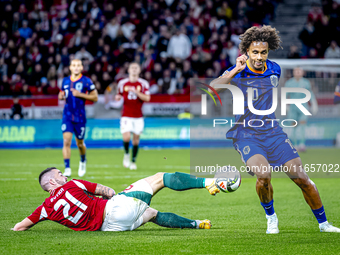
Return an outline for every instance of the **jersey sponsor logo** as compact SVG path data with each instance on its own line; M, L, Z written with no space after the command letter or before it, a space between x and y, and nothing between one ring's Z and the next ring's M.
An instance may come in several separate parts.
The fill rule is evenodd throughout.
M249 154L250 151L250 147L249 146L245 146L243 149L243 153L246 155Z
M64 87L65 89L69 87L69 85L64 85Z
M87 206L78 200L67 191L66 191L65 195L68 201L65 200L66 199L60 199L54 206L54 210L57 211L58 211L61 206L63 206L63 214L64 218L72 222L72 223L77 224L79 220L86 210L89 207ZM69 211L71 208L71 204L67 201L73 202L72 203L73 205L79 208L84 211L84 212L83 212L79 210L74 217L69 215Z
M59 195L63 192L65 191L63 190L65 189L61 188L56 195L52 198L49 200L52 202L56 199L57 199Z
M255 82L255 80L250 82L248 80L247 84L249 85Z
M279 83L278 81L278 77L276 75L272 75L270 76L271 84L275 87L277 87Z
M204 94L202 94L201 97L201 106L202 104L201 110L201 114L203 115L207 115L207 96ZM202 83L200 83L212 91L217 97L218 98L221 105L222 107L222 102L220 97L214 88L209 85ZM201 90L205 92L211 97L215 104L215 106L217 105L214 97L209 91L209 90L202 88L200 88Z
M130 185L130 186L126 188L123 192L125 192L131 190L133 187L133 185Z

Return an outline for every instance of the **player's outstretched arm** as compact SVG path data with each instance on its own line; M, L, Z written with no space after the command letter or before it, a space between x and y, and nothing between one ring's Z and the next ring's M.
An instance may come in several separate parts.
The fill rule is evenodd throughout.
M235 68L231 70L225 74L218 78L213 80L210 84L213 88L215 88L216 92L219 92L223 90L222 88L216 88L215 87L216 85L223 84L229 84L234 77L240 72L244 70L246 66L246 62L248 58L248 56L244 54L243 54L236 59L236 64Z
M144 101L149 102L151 97L150 95L147 95L137 90L133 87L131 87L127 90L130 91L134 92L142 101Z
M72 93L74 97L82 98L90 101L97 102L98 100L98 94L97 90L94 90L92 91L88 94L83 93L73 88L71 88Z
M120 101L122 99L122 95L118 94L116 94L115 97L115 101Z
M34 224L30 219L26 218L24 220L16 224L11 230L16 231L24 231L28 229L34 225Z
M97 186L94 194L97 195L101 196L105 199L110 199L115 195L115 191L113 189L100 184L97 184Z

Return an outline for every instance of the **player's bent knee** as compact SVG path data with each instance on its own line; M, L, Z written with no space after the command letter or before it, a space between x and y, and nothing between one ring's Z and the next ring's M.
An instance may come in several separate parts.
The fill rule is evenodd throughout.
M156 218L158 211L154 209L149 207L150 208L147 208L143 214L143 224L148 223L146 222L152 221Z

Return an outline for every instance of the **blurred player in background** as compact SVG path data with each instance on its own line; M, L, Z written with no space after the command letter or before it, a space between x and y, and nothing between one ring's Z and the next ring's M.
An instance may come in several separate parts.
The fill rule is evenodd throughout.
M334 104L340 104L340 82L339 82L336 87L335 89L334 98Z
M81 157L79 165L78 174L81 177L85 175L86 171L86 147L84 141L86 120L85 101L88 100L95 102L98 100L98 94L94 84L89 78L82 75L83 66L81 60L75 59L71 61L70 68L71 76L63 78L61 90L58 96L60 100L64 100L66 101L63 113L62 124L61 128L63 133L63 155L65 167L64 176L71 176L70 160L71 152L71 145L73 133L75 134L77 144Z
M279 234L279 228L278 227L279 221L274 209L273 191L273 187L271 183L271 168L284 166L285 172L292 181L300 188L307 203L310 207L319 224L319 228L321 232L340 232L340 229L335 227L328 223L323 205L317 187L308 176L303 167L300 157L288 138L287 134L285 134L277 121L267 121L276 119L275 113L264 115L258 115L251 112L248 103L248 98L245 101L245 114L235 116L235 123L240 123L244 121L245 125L235 125L228 131L226 135L228 139L232 139L235 148L241 156L242 160L257 177L256 187L256 191L266 214L267 222L267 234ZM233 84L243 91L243 95L247 95L247 91L251 91L252 103L254 108L258 110L266 110L270 109L273 103L273 96L272 89L279 85L279 79L281 75L281 68L277 63L273 62L268 59L269 50L275 50L281 48L281 40L277 30L268 25L261 27L251 27L241 36L240 51L244 54L236 59L236 64L224 72L221 76L210 83L212 87L221 84ZM249 121L253 121L252 126L248 125ZM220 91L221 87L215 90Z
M129 77L121 80L118 84L118 89L117 94L114 99L119 102L122 98L124 99L122 116L120 122L120 129L123 136L123 142L125 154L123 160L123 166L132 170L137 170L136 159L140 140L140 136L143 131L144 127L144 121L142 111L142 106L145 101L150 101L149 83L145 80L139 77L141 70L139 63L132 62L129 66L128 71ZM131 132L133 134L132 143L133 147L132 152L132 158L130 163L129 145L131 136Z
M287 117L289 119L293 119L297 121L298 125L292 129L292 137L293 143L296 147L298 151L304 152L306 150L305 139L305 133L308 116L302 113L300 109L294 104L289 106ZM308 90L311 94L311 107L306 103L302 104L307 110L311 110L312 114L316 114L317 112L318 106L316 98L312 90L311 84L310 84L309 80L303 77L304 72L301 67L296 67L293 71L293 78L289 79L285 84L285 87L296 88L303 88ZM305 95L300 93L288 93L286 98L293 99L300 99L305 97Z

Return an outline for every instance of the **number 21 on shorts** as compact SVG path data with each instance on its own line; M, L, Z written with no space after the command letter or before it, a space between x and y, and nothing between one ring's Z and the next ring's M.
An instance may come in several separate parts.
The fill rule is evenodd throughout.
M136 100L137 98L136 92L135 94L133 91L129 91L128 94L128 99L131 100Z

